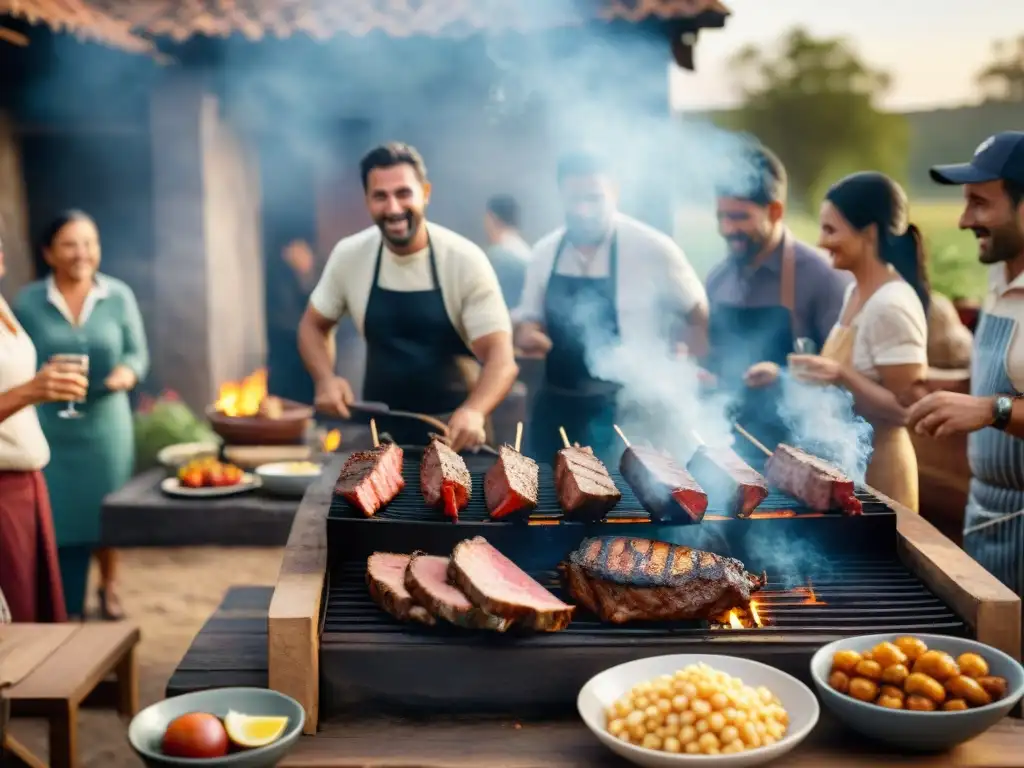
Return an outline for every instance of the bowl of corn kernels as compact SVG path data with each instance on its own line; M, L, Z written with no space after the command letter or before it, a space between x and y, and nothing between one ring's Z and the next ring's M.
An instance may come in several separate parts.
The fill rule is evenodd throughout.
M713 765L717 768L743 768L767 763L794 749L811 731L819 719L819 705L812 691L797 679L770 666L742 658L689 654L679 654L642 659L613 667L593 677L581 690L577 702L579 715L597 738L614 752L643 768L668 768L689 764Z

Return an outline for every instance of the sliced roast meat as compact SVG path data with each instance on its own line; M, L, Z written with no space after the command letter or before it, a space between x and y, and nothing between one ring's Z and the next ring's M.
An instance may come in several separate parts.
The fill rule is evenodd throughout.
M390 502L404 488L403 467L403 450L393 443L383 443L378 447L370 450L354 452L346 460L340 472L335 491L363 513L366 517L371 517L381 508Z
M749 517L755 508L767 497L769 490L764 477L750 466L729 446L716 447L700 445L688 464L688 469L706 490L712 503L727 509L738 517Z
M748 606L752 593L764 587L764 579L747 572L740 561L708 552L658 541L620 536L588 538L571 554L566 572L570 594L603 621L618 624L634 621L674 621L716 618L729 609Z
M586 522L595 522L604 518L621 499L621 494L604 465L593 453L591 449L573 446L557 451L554 464L554 476L557 498L567 520Z
M463 458L442 441L433 439L424 452L420 468L420 483L423 496L428 506L442 509L445 515L457 522L459 512L465 508L470 500L472 483L471 476Z
M369 592L372 598L384 611L401 620L413 620L430 625L435 623L434 617L421 605L416 602L405 586L405 576L410 559L410 555L387 553L374 553L367 560L366 580Z
M487 507L492 519L499 519L518 513L527 514L537 507L539 469L537 463L531 458L506 445L500 447L498 459L487 472L484 479L484 491Z
M560 631L570 624L574 608L561 601L480 536L457 543L453 551L449 567L449 579L464 592L471 602L489 614L513 620L521 626L542 631Z
M780 443L766 462L765 473L768 483L772 486L802 502L813 510L823 512L836 508L849 515L862 515L862 505L855 495L854 482L835 466L796 447Z
M708 503L707 495L694 478L668 454L651 447L629 445L623 453L620 462L620 472L631 487L641 504L648 511L653 522L688 524L702 522Z
M409 560L405 575L405 586L416 602L432 614L460 627L504 631L512 624L510 620L489 614L472 604L464 593L448 581L449 558L414 553Z

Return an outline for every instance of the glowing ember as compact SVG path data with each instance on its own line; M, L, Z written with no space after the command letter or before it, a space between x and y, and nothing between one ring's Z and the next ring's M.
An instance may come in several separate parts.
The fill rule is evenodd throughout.
M341 432L335 429L328 432L324 437L322 442L323 446L323 451L329 453L336 451L341 442Z
M751 601L749 608L749 612L754 623L758 628L763 626L758 610L758 606L756 601Z
M751 629L764 627L764 623L759 613L757 601L752 601L746 610L737 608L731 610L720 618L717 622L722 628L741 629Z
M259 369L239 382L226 382L220 386L218 399L214 405L215 410L225 415L233 417L247 417L256 416L260 411L260 407L263 401L267 396L267 369Z
M731 628L738 629L743 629L744 626L739 617L736 610L734 609L729 612L729 623Z

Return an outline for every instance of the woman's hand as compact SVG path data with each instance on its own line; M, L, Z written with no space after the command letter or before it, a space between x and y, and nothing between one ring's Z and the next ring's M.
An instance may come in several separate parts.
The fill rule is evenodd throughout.
M779 377L780 369L778 365L773 362L767 361L756 363L749 368L744 375L744 383L751 388L761 388L769 386L775 383Z
M85 399L88 387L88 380L77 366L64 363L47 363L27 385L28 391L33 404L52 402L78 402Z
M840 384L843 379L843 370L841 365L835 360L817 355L799 355L795 354L788 357L788 362L792 375L799 380L819 384Z
M134 388L137 382L137 377L134 371L126 365L117 365L111 372L105 380L104 384L108 390L115 392L124 391L128 391Z

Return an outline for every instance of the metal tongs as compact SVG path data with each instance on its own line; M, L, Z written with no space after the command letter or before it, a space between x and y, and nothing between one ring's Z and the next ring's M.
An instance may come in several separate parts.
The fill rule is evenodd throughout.
M430 427L436 431L428 433L431 439L436 439L448 445L447 425L439 419L429 415L405 411L393 410L386 403L370 401L356 401L348 405L350 411L368 415L385 415L391 418L408 419L418 421ZM499 451L489 445L483 444L474 450L497 456Z

